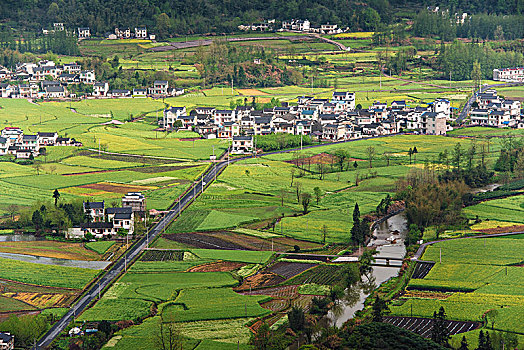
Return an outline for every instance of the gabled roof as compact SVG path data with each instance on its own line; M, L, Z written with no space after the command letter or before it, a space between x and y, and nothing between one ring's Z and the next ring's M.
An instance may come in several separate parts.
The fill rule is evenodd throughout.
M115 207L113 208L107 208L106 211L107 214L111 214L126 213L131 213L132 211L132 207Z
M115 220L131 220L132 216L132 212L119 212L121 213L116 213L114 217Z
M84 208L97 209L103 209L105 205L105 203L104 201L100 202L94 202L86 201L88 202L83 202L83 204Z
M53 137L57 136L57 133L55 132L39 132L36 134L40 137Z
M45 89L47 93L54 92L65 92L64 87L60 86L47 86Z
M6 333L0 332L0 340L5 343L10 343L13 338L13 336L8 333Z
M252 136L233 136L233 141L250 141L252 140Z
M88 223L81 223L79 226L80 228L85 229L91 228L94 229L112 229L113 227L113 223L109 222L90 222Z

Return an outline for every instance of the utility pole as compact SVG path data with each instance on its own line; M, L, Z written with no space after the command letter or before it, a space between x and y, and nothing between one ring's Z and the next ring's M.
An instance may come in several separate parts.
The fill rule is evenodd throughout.
M234 86L233 77L231 80L231 94L234 95Z
M439 262L442 263L442 248L439 248Z
M303 149L303 135L301 132L300 137L300 148L302 152Z
M98 139L99 143L98 141L99 145L98 149L99 147L99 155L101 155L101 149L100 138Z

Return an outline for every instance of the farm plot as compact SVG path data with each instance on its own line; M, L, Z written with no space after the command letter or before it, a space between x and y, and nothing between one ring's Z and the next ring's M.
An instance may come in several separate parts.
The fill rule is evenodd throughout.
M142 261L182 261L184 258L184 251L176 251L154 250L146 250L140 259Z
M20 242L0 242L0 252L7 253L13 253L22 254L45 257L66 259L79 260L98 260L101 258L101 254L91 249L87 249L80 243L76 243L52 241L42 240L43 241Z
M196 272L192 273L174 272L153 272L143 273L129 272L116 282L94 306L82 314L81 320L91 321L98 320L132 320L149 315L151 305L172 300L180 289L203 288L215 288L233 286L238 282L228 273L218 272L204 273ZM168 262L152 262L142 264L164 264Z
M430 337L433 326L434 320L426 318L406 317L396 317L386 316L384 318L384 322L389 323L401 328L411 331L420 335L423 337L428 338ZM456 321L446 321L446 327L449 331L449 334L452 335L463 333L473 330L479 327L479 323L472 322Z
M179 233L175 234L163 235L164 238L198 248L207 249L213 249L236 250L245 249L243 246L209 235L197 233Z
M413 279L421 279L427 276L427 275L435 264L433 263L421 262L417 262L414 270L412 276Z
M511 222L519 224L524 224L524 195L520 195L501 199L496 199L480 203L464 209L464 213L470 218L474 218L477 216L483 220L487 219L492 220Z
M320 285L331 285L336 283L340 281L343 277L344 273L344 269L343 265L329 264L324 264L310 269L299 275L286 281L286 284L297 284L314 283Z
M296 263L278 262L269 268L268 271L274 273L287 279L291 278L313 267L317 266L316 264L304 263Z
M0 258L0 265L3 267L0 270L0 278L37 285L55 287L59 287L77 289L81 289L99 273L99 271L91 269L68 267L53 265L46 265L14 260L8 259Z
M298 286L294 285L288 286L281 286L262 289L249 291L244 291L239 293L246 295L264 295L269 296L276 299L292 299L298 296Z
M272 252L262 251L227 250L199 249L192 249L191 252L197 256L203 259L213 259L257 264L263 264L268 261L273 254Z
M191 268L186 271L191 272L230 272L241 268L247 264L240 262L218 261L196 266Z
M209 288L201 289L185 289L181 291L174 303L169 303L162 308L162 317L165 322L170 322L172 321L181 322L201 320L211 320L261 316L271 312L261 307L259 303L268 300L268 297L239 295L229 288ZM206 303L202 302L205 299Z
M95 242L90 242L86 243L86 247L96 252L97 253L102 255L106 253L116 242L114 241L99 241Z
M271 287L280 284L286 280L282 277L270 272L260 272L256 274L247 278L243 281L242 285L236 288L237 291L243 291L264 288Z

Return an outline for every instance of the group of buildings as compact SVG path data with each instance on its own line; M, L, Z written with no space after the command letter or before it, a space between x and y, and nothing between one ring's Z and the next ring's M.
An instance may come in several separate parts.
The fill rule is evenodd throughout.
M14 72L4 67L0 66L0 97L5 98L28 98L57 99L72 98L76 96L68 91L68 86L81 83L93 86L92 96L98 98L143 97L160 97L177 96L184 93L184 89L170 87L168 81L154 81L153 85L147 88L137 88L132 90L124 89L110 89L108 82L97 82L94 70L83 70L80 64L74 62L61 65L56 64L52 61L43 60L37 63L21 63L17 65Z
M493 72L493 80L497 81L512 82L524 82L524 67L511 67L513 68L508 68L494 69Z
M409 107L405 101L393 101L389 106L385 103L376 102L367 109L355 109L355 93L347 92L333 92L331 99L323 99L307 96L299 97L297 105L293 106L284 103L280 106L262 110L256 110L250 106L240 106L233 110L224 110L211 107L197 107L188 114L185 107L174 107L164 110L163 118L159 120L160 127L167 129L175 128L193 130L205 138L219 138L233 140L233 153L250 153L253 145L252 136L283 133L297 135L309 135L322 141L337 141L384 135L394 134L407 129L424 134L445 135L450 128L449 123L452 119L450 101L443 99L439 99L425 107Z
M81 147L82 144L74 139L65 137L59 137L56 132L39 132L35 134L24 134L20 127L5 127L0 133L0 156L7 155L13 155L18 159L31 159L41 154L42 148L52 146L72 146Z
M122 207L111 207L105 208L105 201L97 202L83 202L83 209L84 213L88 219L87 222L83 223L68 230L65 238L76 239L84 239L89 232L95 239L112 238L120 234L123 229L124 234L131 235L134 233L135 225L135 218L145 219L146 209L146 200L144 195L139 192L128 192L122 199Z
M130 39L153 40L157 39L155 34L149 34L146 26L136 26L133 32L130 27L122 28L115 28L114 33L106 33L105 37L110 40L121 39ZM74 33L78 39L87 39L91 37L92 33L89 27L78 27ZM52 28L48 29L42 28L42 33L45 35L61 31L66 31L64 23L60 22L54 22Z
M291 31L312 33L327 34L338 34L344 32L348 30L348 28L344 29L339 28L337 24L331 24L329 23L323 24L319 27L312 27L309 20L291 19L291 20L282 21L280 31ZM239 25L238 28L245 31L273 31L277 30L276 25L275 19L272 19L247 25Z
M471 110L470 115L470 124L474 125L496 127L507 127L524 128L524 118L523 111L521 108L521 102L517 100L504 99L499 97L496 90L489 90L476 94L476 103L478 107Z

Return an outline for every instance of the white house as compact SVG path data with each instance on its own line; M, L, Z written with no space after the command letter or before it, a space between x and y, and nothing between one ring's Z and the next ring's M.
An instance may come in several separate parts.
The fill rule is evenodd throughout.
M90 37L91 36L90 29L89 27L79 27L78 30L78 38L81 39L85 39Z
M147 30L146 26L140 26L135 28L135 38L138 39L147 39L148 37Z
M109 84L106 82L96 82L93 86L93 96L101 97L103 96L107 96L107 95L109 91Z
M253 151L253 145L254 141L252 136L234 136L233 138L231 152L233 154L251 154Z
M173 107L169 109L164 110L163 114L163 118L159 121L159 125L165 128L172 128L179 117L187 115L186 111L186 107L182 107Z

